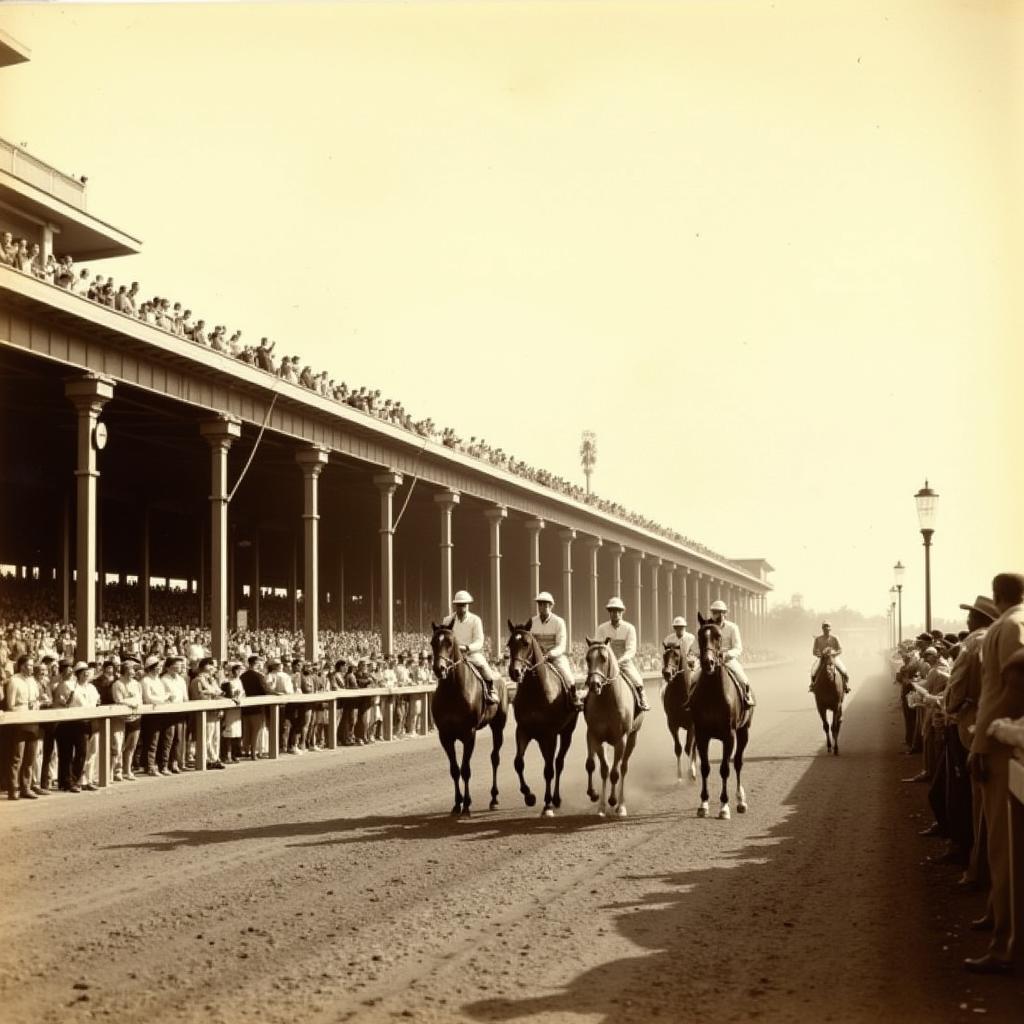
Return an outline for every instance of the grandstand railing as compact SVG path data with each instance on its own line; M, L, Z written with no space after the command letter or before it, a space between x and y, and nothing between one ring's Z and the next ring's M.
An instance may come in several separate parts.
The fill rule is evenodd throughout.
M85 185L80 181L60 171L12 143L0 138L0 170L3 170L84 211L86 206L86 198Z

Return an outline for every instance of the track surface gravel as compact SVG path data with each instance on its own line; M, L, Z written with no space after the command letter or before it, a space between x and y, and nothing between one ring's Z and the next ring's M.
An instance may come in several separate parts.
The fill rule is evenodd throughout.
M0 811L6 882L0 918L0 1019L11 1024L105 1020L217 1024L356 1021L585 1022L604 1024L654 1020L820 1022L1023 1020L1022 979L974 979L960 973L959 960L985 945L965 924L983 910L981 899L955 890L956 871L923 862L938 844L916 835L926 823L924 787L899 782L917 763L899 753L900 727L892 687L877 662L852 665L857 690L848 706L839 758L827 757L802 663L753 671L759 702L743 777L751 810L728 821L696 819L699 782L677 785L671 743L659 710L647 717L627 781L628 818L599 820L585 795L585 740L582 723L569 756L559 817L545 820L522 804L512 767L512 731L507 732L500 775L502 808L487 812L489 734L476 746L473 818L454 821L448 767L435 737L245 765L221 772L116 785L108 792L5 805ZM530 785L543 787L535 746L526 760ZM714 813L719 782L715 762L710 785Z

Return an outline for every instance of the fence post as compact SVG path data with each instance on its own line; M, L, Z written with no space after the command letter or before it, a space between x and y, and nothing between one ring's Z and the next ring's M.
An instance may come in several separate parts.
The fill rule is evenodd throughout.
M207 771L206 731L207 713L204 709L193 714L193 730L195 737L196 748L195 757L195 771Z
M328 704L328 721L327 750L336 750L338 743L338 697L333 697Z
M97 744L99 764L98 771L98 788L105 788L110 785L111 777L111 739L110 720L107 716L98 720L98 740Z
M279 756L280 736L280 705L276 703L268 707L269 728L268 747L268 758L275 761Z

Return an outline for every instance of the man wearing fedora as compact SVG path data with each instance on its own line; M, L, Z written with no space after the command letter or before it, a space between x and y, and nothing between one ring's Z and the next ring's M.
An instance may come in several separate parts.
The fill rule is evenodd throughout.
M972 774L980 782L986 827L990 885L988 913L975 927L991 927L992 936L988 951L980 957L965 959L964 968L975 973L1008 974L1013 972L1014 940L1011 907L1011 875L1009 853L1008 777L1011 748L989 735L989 726L1000 717L1016 718L1024 712L1024 575L1003 573L993 579L993 599L999 615L982 640L982 671L981 688L969 763Z
M982 847L982 798L980 786L970 778L966 763L971 743L981 685L982 664L981 657L982 645L987 629L1000 613L991 598L979 595L973 604L960 605L967 613L967 631L963 638L957 637L960 652L952 667L948 686L945 692L943 709L947 718L945 754L945 798L950 839L950 849L936 861L965 864L966 869L960 884L973 887L981 882L979 870Z

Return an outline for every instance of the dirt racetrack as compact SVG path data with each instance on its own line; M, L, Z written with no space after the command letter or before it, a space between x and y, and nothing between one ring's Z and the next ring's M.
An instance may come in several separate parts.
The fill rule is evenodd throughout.
M627 786L628 819L597 819L584 793L582 724L569 757L562 812L552 821L523 806L512 770L511 732L503 749L501 809L486 811L489 738L477 747L473 819L450 819L451 785L436 737L243 765L220 772L118 784L109 791L0 807L5 881L0 926L0 1020L10 1024L92 1020L197 1022L462 1021L468 1022L795 1021L1024 1021L1023 979L974 979L960 972L959 960L985 946L965 925L983 909L982 898L955 889L956 869L923 863L940 845L916 834L926 823L924 787L899 782L917 763L899 752L900 729L891 685L874 661L852 667L856 689L844 726L841 758L827 758L801 663L752 672L760 701L743 776L751 810L728 821L696 819L697 785L676 785L670 741L659 711L645 723ZM534 790L541 781L539 754L532 747L527 769Z

